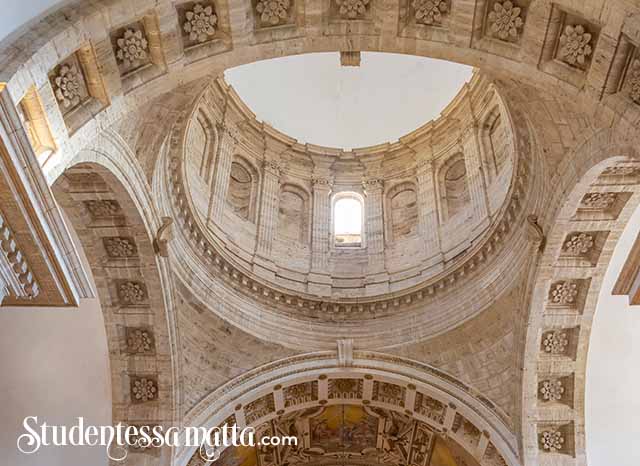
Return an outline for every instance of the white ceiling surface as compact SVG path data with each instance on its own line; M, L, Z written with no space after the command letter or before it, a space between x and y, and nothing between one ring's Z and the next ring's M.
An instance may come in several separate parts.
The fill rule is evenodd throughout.
M301 142L348 149L394 141L438 116L472 74L472 67L440 60L405 55L378 53L363 53L361 67L341 67L338 53L318 53L267 60L237 67L225 72L225 78L259 119Z
M0 16L0 41L12 32L19 28L34 18L44 14L53 7L72 1L73 0L0 0L0 5L2 9Z

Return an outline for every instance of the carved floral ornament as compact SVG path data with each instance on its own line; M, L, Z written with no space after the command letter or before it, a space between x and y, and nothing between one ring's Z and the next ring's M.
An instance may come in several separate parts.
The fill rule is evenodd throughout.
M83 85L81 74L76 65L72 64L63 64L54 78L54 83L55 87L54 92L57 100L65 109L69 109L80 104L81 100Z
M126 304L138 304L145 301L147 293L144 285L140 282L131 281L127 281L122 283L118 287L118 295L121 301Z
M335 0L339 8L339 12L342 17L348 19L360 19L364 17L366 13L368 7L370 3L370 0Z
M440 24L442 21L442 16L449 11L449 6L447 1L443 0L412 0L412 6L415 12L414 15L417 23L428 25Z
M111 237L109 238L104 238L104 244L107 254L112 257L131 257L136 255L137 250L135 245L131 239L122 237Z
M147 59L148 42L141 30L127 29L122 37L117 40L117 48L118 46L116 57L128 67L138 66L143 61Z
M90 200L85 203L87 209L93 217L98 218L110 217L115 215L120 212L120 206L118 202L114 200Z
M559 48L558 52L561 59L565 62L573 66L584 65L587 59L592 53L592 47L591 45L592 35L586 31L585 27L581 25L567 25L564 30L559 39Z
M152 337L149 331L142 329L138 328L130 331L127 336L127 345L130 351L137 353L147 353L151 351L153 346Z
M565 442L564 435L558 430L554 428L550 428L541 432L539 437L540 445L542 449L548 452L556 452L561 450Z
M562 398L565 391L561 380L557 379L550 379L548 380L544 380L541 385L540 390L542 397L545 401L560 401Z
M594 245L594 240L592 236L585 233L579 233L571 236L568 241L563 244L563 249L566 253L577 256L587 254L591 250Z
M522 11L520 7L515 6L512 2L508 1L494 3L493 10L488 14L489 31L491 35L502 40L516 40L520 30L524 23L521 17Z
M577 297L578 293L578 287L575 282L565 281L553 285L551 293L552 302L555 304L564 305L569 305L574 303Z
M630 67L629 94L631 98L636 104L640 104L640 59L635 59Z
M545 352L554 355L564 354L568 345L569 341L566 333L560 330L556 330L548 333L545 337L543 341L543 347Z
M198 3L193 6L192 10L186 12L183 27L184 31L189 35L189 40L201 43L205 42L215 35L218 18L211 5L206 6L206 7L199 3Z
M142 377L133 380L131 386L131 391L135 401L140 402L144 402L151 401L157 398L157 394L158 390L156 382L153 380L148 378Z
M256 5L256 10L260 17L262 23L267 25L274 26L286 22L291 4L290 0L259 0Z
M608 208L612 206L616 200L616 193L598 193L590 193L586 194L582 200L582 205L589 208L598 209L604 209Z

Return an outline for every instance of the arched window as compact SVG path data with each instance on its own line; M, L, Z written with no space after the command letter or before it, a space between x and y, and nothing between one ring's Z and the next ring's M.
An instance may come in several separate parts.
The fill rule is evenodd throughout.
M362 246L363 234L362 236L363 220L363 202L360 196L354 193L340 193L334 198L333 215L333 222L334 244L338 247L358 247Z

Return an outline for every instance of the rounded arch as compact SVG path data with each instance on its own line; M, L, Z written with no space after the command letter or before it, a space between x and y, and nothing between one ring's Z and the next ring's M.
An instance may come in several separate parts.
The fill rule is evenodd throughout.
M444 163L439 167L437 176L440 194L440 217L443 222L466 210L470 203L470 197L467 176L467 169L464 155L460 152L448 157Z
M418 221L417 188L415 182L411 181L402 181L390 187L385 194L385 228L388 241L394 241L401 238L417 234L418 230Z
M331 196L331 245L334 247L353 247L362 248L366 245L365 216L366 216L364 199L362 195L353 191L340 191Z
M259 194L260 178L259 171L251 161L239 154L235 154L230 165L229 180L226 196L226 203L236 215L253 223L256 219Z
M347 404L395 413L410 417L430 431L450 438L466 450L469 455L482 465L517 465L516 441L490 401L476 396L473 389L446 373L430 366L403 358L368 351L355 351L345 364L336 358L336 353L327 351L303 354L258 367L230 381L210 394L194 407L186 421L190 425L209 428L229 422L237 424L240 428L247 426L258 426L269 420L279 419L302 409ZM176 466L200 464L195 446L178 452Z
M570 193L560 198L557 209L549 209L546 218L550 224L546 239L546 246L533 275L524 353L522 411L523 461L526 466L538 464L545 458L575 457L578 465L586 465L584 401L586 364L591 326L602 284L602 280L616 244L631 215L640 203L640 165L637 150L633 146L620 144L611 130L603 130L565 158L557 171L561 173L571 165L573 176L565 178L563 186L558 186L550 197L563 195L563 189Z
M310 193L300 185L294 183L286 182L281 184L279 193L278 212L278 233L279 237L286 238L302 244L309 244L311 232L310 226L312 213L310 203Z
M65 212L78 236L94 276L105 323L111 376L113 425L121 422L127 425L176 425L181 417L180 391L177 379L179 364L172 291L172 281L167 262L156 255L156 249L152 241L160 224L158 213L150 198L150 190L135 159L119 138L107 132L93 144L97 147L81 151L64 170L52 186L55 198ZM172 450L165 447L159 454L158 464L171 464ZM141 461L151 453L143 451L131 451Z

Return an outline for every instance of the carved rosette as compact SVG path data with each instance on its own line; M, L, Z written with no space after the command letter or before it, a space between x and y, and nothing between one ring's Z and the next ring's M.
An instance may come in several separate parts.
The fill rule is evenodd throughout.
M154 349L154 344L152 331L144 328L127 328L126 334L127 350L131 353L135 353L142 354L153 353Z
M562 432L554 428L549 428L539 433L539 442L540 448L544 451L552 453L558 452L562 450L564 446L565 442L565 438Z
M572 66L584 66L588 58L592 53L592 45L591 47L592 36L583 25L567 25L560 36L558 54L559 58L566 63Z
M119 203L115 200L90 200L84 202L87 209L91 215L93 219L105 218L109 218L121 213L121 209Z
M582 198L581 205L584 207L592 209L607 209L611 207L615 202L617 198L616 193L603 193L598 192L594 193L588 193Z
M137 256L137 248L132 238L124 237L108 237L103 239L103 243L108 256L114 258L125 258Z
M573 305L575 302L579 291L577 283L569 281L565 281L556 283L552 286L551 293L551 300L553 304L562 305L562 306Z
M359 19L363 19L365 16L369 7L370 0L336 0L336 4L338 5L339 9L339 13L342 18L352 20Z
M157 381L151 377L132 377L130 388L132 400L135 403L142 403L156 400L158 396L158 388Z
M522 16L522 9L508 0L503 2L495 2L492 11L490 11L487 17L490 35L504 41L517 41L520 29L525 25Z
M80 104L82 97L86 92L84 89L84 81L80 71L75 64L62 64L59 68L58 72L53 79L54 87L54 93L57 100L62 106L66 110L74 108Z
M449 12L449 6L448 1L442 0L412 0L412 5L414 12L416 23L427 25L429 26L442 24L443 16Z
M116 58L120 61L127 67L137 67L148 58L148 42L142 30L138 29L125 29L123 36L116 40L117 46Z
M564 243L562 248L563 252L568 255L575 256L583 256L587 254L591 251L595 244L593 236L585 233L579 233L570 236Z
M288 21L289 11L291 4L290 0L259 0L257 3L255 8L262 25L267 26L275 26L283 24Z
M183 29L189 36L189 40L193 42L203 43L214 37L216 33L216 26L218 22L218 18L212 5L203 6L200 2L193 6L191 10L185 12L185 20L183 24Z
M540 387L540 394L543 400L551 402L561 401L563 397L565 391L565 387L560 379L549 379L541 382Z
M568 336L566 332L559 330L555 330L549 332L544 335L542 343L544 351L549 354L554 355L561 355L565 354L568 346L569 342Z
M143 282L135 281L123 281L118 284L117 292L121 303L127 305L133 305L140 304L146 301L148 296L146 287Z

